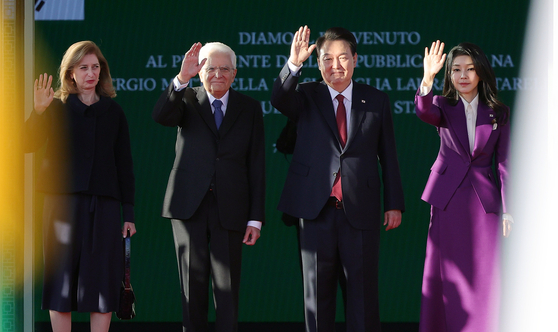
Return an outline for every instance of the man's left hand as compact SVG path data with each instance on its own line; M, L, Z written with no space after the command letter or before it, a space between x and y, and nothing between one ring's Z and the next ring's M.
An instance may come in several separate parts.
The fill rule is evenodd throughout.
M400 210L390 210L385 212L384 217L384 226L387 225L386 230L387 231L391 229L394 229L400 226L402 217L402 214Z
M249 245L255 245L255 244L257 240L260 236L260 231L257 227L247 226L246 232L243 241L244 244Z

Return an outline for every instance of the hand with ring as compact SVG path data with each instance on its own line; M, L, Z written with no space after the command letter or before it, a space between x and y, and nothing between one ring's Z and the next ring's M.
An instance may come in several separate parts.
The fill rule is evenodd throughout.
M51 74L49 77L46 73L40 75L38 79L35 80L34 85L34 108L37 113L41 114L45 111L52 101L54 96L54 91L51 86L53 78Z

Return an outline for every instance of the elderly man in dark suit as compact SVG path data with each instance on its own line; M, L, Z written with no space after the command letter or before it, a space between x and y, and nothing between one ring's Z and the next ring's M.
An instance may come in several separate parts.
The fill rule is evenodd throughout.
M242 243L253 246L259 237L261 226L264 220L265 186L265 174L263 113L259 102L230 88L236 74L236 57L231 48L221 43L209 43L203 46L196 42L185 55L180 72L158 101L152 115L155 121L165 126L178 127L176 146L176 158L169 178L162 216L171 219L182 289L184 331L200 332L208 329L207 319L209 279L211 274L216 312L216 332L237 331L238 301L239 293ZM204 87L188 87L188 83L198 72Z
M335 307L339 264L345 272L347 299L346 312L347 332L380 331L378 296L378 258L381 220L380 193L381 181L384 187L384 224L387 230L400 226L404 203L389 100L386 94L370 86L353 82L352 77L357 63L356 40L351 32L343 28L330 28L309 47L310 29L302 26L294 35L289 60L274 83L271 103L282 113L297 123L298 129L294 152L278 209L300 219L304 282L306 330L310 332L335 332ZM299 83L300 67L316 48L323 82ZM381 165L381 180L378 165Z

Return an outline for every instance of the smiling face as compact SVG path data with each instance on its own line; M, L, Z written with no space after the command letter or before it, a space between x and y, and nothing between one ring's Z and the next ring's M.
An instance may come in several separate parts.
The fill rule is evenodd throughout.
M226 53L215 51L208 54L206 62L199 73L201 81L205 89L213 96L218 99L225 95L225 94L229 89L235 78L237 70L233 66L230 55Z
M73 69L71 75L80 93L87 91L95 90L95 88L99 81L99 77L101 68L97 56L94 54L87 54Z
M461 55L454 58L451 70L451 80L454 87L464 99L470 102L475 98L478 92L478 86L480 79L476 72L473 62L470 56L466 55Z
M357 54L352 55L349 43L343 40L326 40L319 51L318 66L322 75L324 82L337 91L341 92L347 88L351 81L357 61Z

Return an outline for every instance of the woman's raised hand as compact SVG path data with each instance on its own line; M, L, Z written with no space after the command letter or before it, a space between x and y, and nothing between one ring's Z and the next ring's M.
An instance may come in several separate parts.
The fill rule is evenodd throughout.
M438 40L432 43L430 50L426 46L425 50L424 61L424 70L423 85L428 86L432 86L436 74L440 71L444 64L446 59L446 55L443 51L444 47L444 43Z
M49 76L45 73L41 75L35 80L34 85L34 108L37 113L41 114L45 111L52 101L54 96L54 92L52 86L52 75Z

